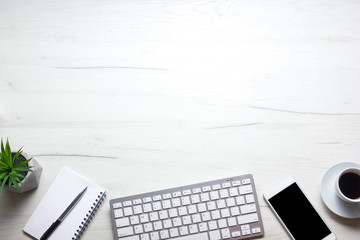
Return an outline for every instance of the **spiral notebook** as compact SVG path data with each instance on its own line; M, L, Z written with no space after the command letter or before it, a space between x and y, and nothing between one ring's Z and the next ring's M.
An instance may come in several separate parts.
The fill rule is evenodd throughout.
M23 230L38 240L49 227L63 212L79 192L87 186L88 189L77 204L63 221L52 234L49 239L51 240L78 239L87 226L106 195L106 191L102 188L82 176L69 168L63 167L46 194L43 198L26 224Z

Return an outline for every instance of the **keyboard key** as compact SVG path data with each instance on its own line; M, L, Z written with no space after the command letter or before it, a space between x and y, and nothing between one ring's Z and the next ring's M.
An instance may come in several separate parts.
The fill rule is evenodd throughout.
M145 232L149 232L153 231L153 227L151 223L147 223L143 225L144 229Z
M223 189L221 190L220 191L220 198L226 198L230 195L229 194L227 189Z
M113 203L113 208L116 209L114 208L118 208L122 207L122 206L121 202L116 202L118 203Z
M211 216L213 220L219 219L220 217L220 211L218 210L213 210L215 211L211 211Z
M201 222L201 218L200 214L196 214L192 215L192 221L193 223L197 223Z
M180 207L179 209L178 207L179 216L183 216L187 214L187 208L185 207Z
M175 198L173 199L172 200L172 205L174 208L177 207L181 206L180 198Z
M228 207L232 207L236 205L235 203L235 199L233 198L229 198L227 199L226 200L226 204Z
M166 219L168 218L168 214L167 210L163 210L159 212L159 217L161 220Z
M143 233L143 227L140 223L139 225L135 225L134 228L135 234L138 234Z
M237 198L236 196L236 201L237 205L241 205L245 204L245 200L244 196L238 196Z
M170 229L169 233L170 231L170 237L178 237L179 235L178 228L173 228L171 229Z
M215 221L209 221L208 223L210 231L211 230L217 229L217 222Z
M167 219L163 221L163 225L165 229L171 228L172 227L172 223L171 219Z
M139 218L136 214L135 216L131 216L130 219L131 225L134 225L139 223Z
M199 227L199 231L201 232L208 231L207 223L205 222L203 222L198 225Z
M163 209L167 209L171 208L171 204L170 200L164 200L163 202L162 200L162 205Z
M234 207L230 208L230 211L232 216L236 216L240 214L239 207L235 206L237 207Z
M127 227L119 228L117 230L118 236L119 238L129 236L134 234L133 227L129 226L131 227Z
M176 227L183 225L182 224L181 218L179 217L175 218L173 220L173 226Z
M148 204L144 204L143 207L144 213L147 213L152 211L152 207L151 203L146 203Z
M212 186L213 191L214 190L217 190L221 189L221 185L220 184L216 184Z
M219 199L219 192L217 191L212 191L214 192L210 192L210 198L211 200L215 200Z
M211 191L211 187L209 186L204 186L202 189L203 192L207 192Z
M176 208L172 208L174 209L169 209L169 216L170 218L177 217L178 216L178 212Z
M233 238L236 237L242 236L241 235L240 231L233 231L231 234Z
M188 196L183 197L181 198L181 202L183 206L191 204L190 203L190 197Z
M181 196L181 192L180 191L176 191L178 192L175 192L172 194L174 198L176 197L180 197Z
M201 214L201 212L205 212L207 210L206 205L205 203L201 203L197 205L199 213L200 212Z
M183 225L188 225L192 223L191 221L191 217L188 215L183 217L182 218Z
M195 188L191 191L193 191L193 194L201 193L201 188Z
M213 230L215 231L211 231L209 232L210 240L221 240L220 231L218 230Z
M200 196L202 202L205 202L210 200L209 194L207 193L202 193Z
M254 203L255 202L254 195L253 194L249 194L245 196L246 200L246 203Z
M239 225L255 222L259 221L258 216L258 214L256 213L252 213L254 214L250 214L239 216L238 215L237 220Z
M163 198L164 200L169 199L171 198L171 194L169 193L165 193L167 194L163 194Z
M226 206L225 200L221 199L221 200L216 201L217 207L219 209L225 208Z
M147 214L143 214L141 215L140 216L140 222L143 223L149 222L149 215Z
M156 211L161 210L162 209L161 204L161 202L153 202L153 210Z
M227 219L228 221L228 226L233 227L231 226L236 226L237 225L236 218L235 217L232 217Z
M151 232L150 235L150 239L153 240L160 240L160 237L158 232Z
M194 204L199 203L200 202L200 198L199 194L195 194L197 195L192 195L191 198L191 203Z
M139 240L139 236L132 236L128 237L124 237L120 239L122 240ZM142 238L141 240L143 240Z
M130 224L129 218L127 216L126 218L122 218L116 219L116 226L119 227L129 226Z
M257 228L252 228L252 233L254 234L262 232L261 231L260 227L255 227Z
M204 221L209 221L211 218L211 216L209 212L205 212L201 214L203 222Z
M230 232L229 228L226 228L221 230L221 234L223 239L227 239L231 238Z
M184 196L189 195L191 194L191 190L190 189L186 189L185 191L184 189L182 193Z
M226 182L222 184L223 189L224 188L228 188L232 186L231 185L230 182Z
M240 180L235 180L237 181L233 181L232 184L233 187L238 186L242 185L241 184Z
M228 226L227 223L226 219L221 219L219 220L218 221L218 225L220 229L223 228L227 227Z
M124 209L124 216L128 216L133 215L133 212L132 207L127 207L125 208Z
M143 211L141 205L136 205L138 206L134 206L133 209L133 213L135 214L139 214L143 213Z
M121 209L118 209L114 210L115 219L116 218L124 217L123 216L123 210Z
M157 196L153 196L153 201L158 201L162 199L161 196L162 195L155 195Z
M213 201L209 202L207 202L207 209L210 211L216 209L216 203Z
M254 204L250 204L246 205L240 206L241 214L247 214L249 213L256 212L256 205Z
M238 195L238 191L237 188L230 188L229 191L230 196L233 197Z
M230 216L230 210L227 208L223 209L221 209L221 216L224 218L226 218Z
M149 214L150 220L151 221L155 221L159 220L159 217L158 212L152 212Z
M144 199L143 197L143 202L146 203L151 202L152 201L151 197L145 197Z
M243 185L250 184L251 182L251 180L249 179L243 179L242 182Z
M153 226L155 231L160 230L163 228L162 222L161 221L157 221L153 223Z
M192 224L194 225L190 225L189 228L189 232L192 234L197 233L199 231L198 228L197 224Z
M149 234L145 233L145 234L140 235L141 240L150 240L150 238Z
M192 205L188 206L188 212L189 214L193 214L197 212L197 210L196 205Z
M252 193L252 186L250 185L246 185L244 186L240 186L239 189L239 193L242 195Z
M188 235L189 234L188 227L186 226L181 227L179 228L179 232L181 236Z
M167 230L164 230L160 231L160 237L161 239L165 239L169 238L169 231Z

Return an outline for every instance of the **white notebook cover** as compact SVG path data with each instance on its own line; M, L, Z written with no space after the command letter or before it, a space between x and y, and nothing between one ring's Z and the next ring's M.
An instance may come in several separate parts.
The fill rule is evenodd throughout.
M76 196L87 186L88 188L85 193L77 204L63 221L52 234L49 239L54 240L58 239L60 240L76 238L75 233L87 222L89 213L94 208L99 207L98 202L101 202L106 193L104 189L95 184L69 168L63 167L51 186L35 210L25 226L23 230L38 240L42 235L50 226L64 211Z

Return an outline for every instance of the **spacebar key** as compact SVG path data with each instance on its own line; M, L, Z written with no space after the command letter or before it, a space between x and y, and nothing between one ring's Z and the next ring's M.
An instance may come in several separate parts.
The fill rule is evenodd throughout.
M171 238L171 240L201 240L199 239L204 240L209 240L208 235L208 233L207 232L203 232L205 233L193 234L181 237Z

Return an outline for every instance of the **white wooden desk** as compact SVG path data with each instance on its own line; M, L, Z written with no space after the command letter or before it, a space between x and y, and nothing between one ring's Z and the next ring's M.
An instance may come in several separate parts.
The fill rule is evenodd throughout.
M248 173L254 173L265 228L265 239L288 239L286 233L264 202L262 195L272 184L288 175L294 176L340 240L357 239L360 235L360 220L349 220L338 217L328 210L322 201L319 190L322 177L328 167L342 161L360 162L360 1L327 0L303 1L278 0L169 1L163 0L141 1L108 0L48 1L1 0L0 5L0 137L9 139L15 149L24 146L24 151L34 156L44 168L39 188L23 195L4 192L0 197L0 239L29 239L21 230L62 167L67 165L107 189L109 193L107 199L85 233L82 239L113 239L108 201L113 198Z

